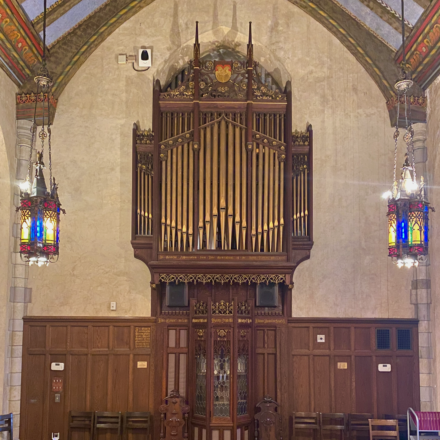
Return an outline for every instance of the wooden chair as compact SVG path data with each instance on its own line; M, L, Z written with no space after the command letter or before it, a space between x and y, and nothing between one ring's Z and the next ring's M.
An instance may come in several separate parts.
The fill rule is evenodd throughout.
M125 412L123 416L123 428L124 436L125 440L128 440L128 430L138 429L142 429L146 431L145 439L149 439L150 435L151 423L151 414L148 412Z
M68 436L68 440L71 440L72 433L72 429L88 430L90 434L90 440L94 439L93 438L94 414L93 412L69 411L69 420L68 429L69 427Z
M315 435L320 431L320 418L318 412L293 412L293 439L295 439L296 429L308 430L312 431L313 438L315 439Z
M369 422L370 440L381 439L387 439L394 438L397 440L399 439L399 430L398 421L396 420L374 419L370 419Z
M168 396L162 401L164 402L159 408L161 415L161 419L160 438L168 440L180 440L188 438L188 420L189 406L184 403L184 398L180 396L178 390L172 390L169 396Z
M97 439L99 429L113 429L117 430L117 435L120 440L122 436L122 416L121 412L102 412L96 411L94 418L94 435Z
M10 414L0 415L0 432L9 432L10 437L10 440L13 440L13 415L11 412Z
M350 440L352 440L356 437L358 433L364 434L364 437L368 437L369 429L369 419L373 419L373 414L369 413L353 413L348 415L348 435Z
M255 430L254 434L255 440L282 440L282 420L281 415L279 412L279 404L268 396L264 396L266 397L255 406L261 410L255 414Z
M344 440L346 432L346 427L347 417L345 413L320 413L321 440L323 440L325 432L327 432L331 434L335 432L339 432L340 434L341 440Z
M407 415L405 414L398 414L396 415L386 414L385 413L384 418L388 420L396 420L398 421L399 431L399 436L400 440L405 440L408 438L407 431Z

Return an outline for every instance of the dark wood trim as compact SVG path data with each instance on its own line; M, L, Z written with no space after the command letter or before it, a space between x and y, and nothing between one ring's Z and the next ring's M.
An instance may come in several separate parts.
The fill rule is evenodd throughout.
M348 324L357 325L366 324L364 325L377 324L401 324L406 325L417 326L419 322L418 320L414 319L396 318L398 319L390 318L340 318L300 317L293 317L288 319L288 324L314 323L321 324L319 323L329 324L333 323L336 324L346 325Z

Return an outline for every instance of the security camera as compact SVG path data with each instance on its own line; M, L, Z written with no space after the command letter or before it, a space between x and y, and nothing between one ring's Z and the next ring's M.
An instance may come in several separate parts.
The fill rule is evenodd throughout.
M138 54L138 63L139 67L151 67L152 63L152 59L151 54L152 56L152 50L150 49L139 49Z

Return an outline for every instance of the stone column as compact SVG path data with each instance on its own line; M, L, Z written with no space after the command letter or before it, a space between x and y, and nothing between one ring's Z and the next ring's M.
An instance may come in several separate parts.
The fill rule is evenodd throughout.
M7 396L9 412L14 414L14 440L19 438L21 383L22 362L23 318L27 313L27 305L31 300L32 289L28 287L29 268L27 264L21 261L19 252L20 236L20 229L19 216L17 215L13 228L13 249L11 258L12 268L12 277L9 301L9 332L7 352ZM20 192L18 184L26 179L31 145L31 133L32 121L18 120L17 125L16 166L16 172L15 176L17 184L14 189L14 204L17 208L20 203Z
M431 318L432 299L431 294L430 260L428 256L419 262L419 266L414 271L414 276L411 287L411 303L415 305L416 316L419 321L419 353L420 387L421 411L434 411L435 406L434 355L432 335L433 325ZM420 177L423 176L427 186L427 169L426 165L427 159L427 150L426 146L427 130L426 124L422 123L413 124L414 132L414 155L416 167L417 179L420 183Z

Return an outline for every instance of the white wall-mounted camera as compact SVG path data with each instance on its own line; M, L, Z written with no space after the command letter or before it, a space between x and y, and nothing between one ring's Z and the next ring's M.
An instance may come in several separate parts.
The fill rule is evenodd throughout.
M138 56L137 60L139 67L151 67L152 63L152 57L151 59L152 54L152 50L150 49L144 49L142 48L138 50Z
M137 55L119 54L117 58L118 64L122 65L124 64L131 63L134 70L141 72L145 72L145 71L149 70L152 65L152 49L140 48L138 51Z

